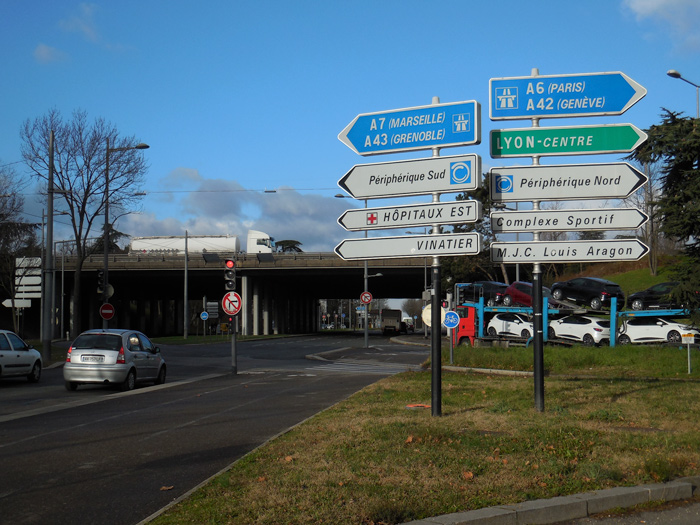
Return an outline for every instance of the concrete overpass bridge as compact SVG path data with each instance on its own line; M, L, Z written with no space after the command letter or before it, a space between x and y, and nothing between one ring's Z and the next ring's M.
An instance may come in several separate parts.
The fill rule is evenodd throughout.
M242 297L243 305L239 320L240 332L246 335L277 333L306 333L316 331L320 325L319 301L323 299L358 299L364 288L364 261L344 261L334 253L290 253L256 254L239 253L236 257L236 290ZM221 303L224 293L224 260L229 254L218 254L220 261L205 260L201 253L189 255L186 273L184 255L150 255L128 254L110 255L108 281L114 288L114 294L110 301L117 311L109 326L126 326L140 329L150 335L174 335L183 333L185 285L187 281L189 333L195 334L204 300ZM368 288L375 298L421 298L426 278L431 279L431 260L420 257L368 261L368 275L381 273L382 277L369 279ZM97 293L97 271L103 268L103 255L95 255L84 262L82 278L82 329L102 326L99 311L102 296ZM75 258L56 259L56 310L59 317L57 335L71 329L71 306ZM216 259L209 252L208 259Z

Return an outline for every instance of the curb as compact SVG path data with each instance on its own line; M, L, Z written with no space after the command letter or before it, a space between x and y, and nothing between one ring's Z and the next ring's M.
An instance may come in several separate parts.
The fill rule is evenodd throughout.
M408 522L404 525L514 525L526 523L533 524L553 524L568 520L584 518L615 508L625 508L652 502L663 502L688 499L700 494L700 476L682 478L666 483L644 485L637 487L619 487L574 495L550 498L550 499L528 501L516 504L503 505L455 513Z

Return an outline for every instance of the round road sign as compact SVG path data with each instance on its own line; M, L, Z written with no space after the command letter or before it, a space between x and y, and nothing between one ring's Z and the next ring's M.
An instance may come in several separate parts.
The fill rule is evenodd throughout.
M109 303L104 303L104 304L100 306L99 312L101 317L105 320L109 320L113 317L115 313L115 309L114 306Z
M459 325L459 316L456 312L452 311L447 311L443 323L445 327L450 329L455 328Z
M208 312L204 311L200 313L200 318L205 321L207 320L209 316Z
M371 303L372 299L373 298L371 293L367 291L366 291L361 294L360 299L363 304L367 304Z
M228 292L224 297L222 301L222 306L225 313L229 315L234 315L238 314L241 308L242 301L240 295L235 292Z

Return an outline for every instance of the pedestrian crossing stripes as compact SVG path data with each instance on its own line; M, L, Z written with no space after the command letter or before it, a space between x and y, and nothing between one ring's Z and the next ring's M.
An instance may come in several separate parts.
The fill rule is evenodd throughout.
M337 361L317 365L312 367L307 367L307 370L311 370L315 372L323 371L347 373L369 374L390 375L408 371L416 371L420 368L414 365L387 363L371 363L351 361Z

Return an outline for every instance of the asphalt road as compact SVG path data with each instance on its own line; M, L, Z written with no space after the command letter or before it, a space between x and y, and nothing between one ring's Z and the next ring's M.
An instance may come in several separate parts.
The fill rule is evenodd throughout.
M214 345L161 346L168 368L168 379L165 385L143 386L125 394L105 387L80 387L76 393L64 390L61 368L45 370L41 382L33 385L21 380L0 381L0 524L72 524L77 523L136 524L266 441L385 376L420 365L429 354L426 348L390 344L388 338L371 337L372 349L364 350L362 338L319 336L237 343L237 375L231 374L230 342ZM307 360L303 356L322 353L333 360Z

